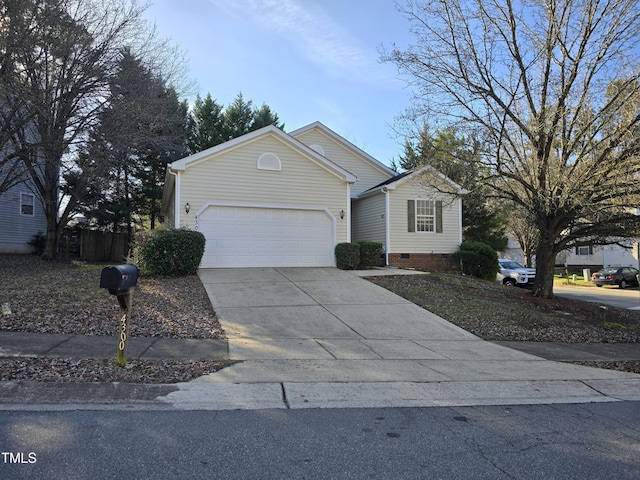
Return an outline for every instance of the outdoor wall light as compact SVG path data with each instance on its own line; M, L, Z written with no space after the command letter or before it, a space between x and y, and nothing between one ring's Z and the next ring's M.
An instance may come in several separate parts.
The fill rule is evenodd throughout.
M340 219L344 219L345 215L345 214L344 210L341 210L339 217L340 215Z
M190 204L187 202L185 205L185 212L188 214L190 210Z

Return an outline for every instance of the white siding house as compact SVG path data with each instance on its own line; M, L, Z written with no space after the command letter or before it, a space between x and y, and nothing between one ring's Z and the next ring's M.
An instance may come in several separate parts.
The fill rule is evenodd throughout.
M442 265L441 258L457 250L461 241L461 199L424 186L425 177L433 185L444 185L457 195L463 190L429 167L397 176L393 171L320 123L317 122L287 134L272 125L172 163L168 166L162 206L169 226L199 230L205 235L206 245L201 267L335 266L334 250L338 243L364 240L380 242L385 246L386 260L392 265L420 268L436 268ZM407 232L408 200L418 205L413 221L418 223L417 231Z
M564 253L563 258L558 258L558 263L574 267L598 269L610 266L628 266L639 267L638 246L638 241L628 240L622 242L626 247L620 245L590 246L576 247Z

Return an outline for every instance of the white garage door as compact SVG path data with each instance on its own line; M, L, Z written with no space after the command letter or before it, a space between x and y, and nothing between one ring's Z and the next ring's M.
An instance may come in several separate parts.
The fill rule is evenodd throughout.
M335 236L333 219L325 211L288 208L270 208L210 206L198 218L198 229L206 236L206 245L201 267L206 268L235 267L321 266L335 266L334 255Z

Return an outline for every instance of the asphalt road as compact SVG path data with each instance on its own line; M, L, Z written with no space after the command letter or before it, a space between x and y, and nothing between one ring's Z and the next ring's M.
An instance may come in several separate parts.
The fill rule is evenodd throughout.
M575 405L399 409L343 409L180 412L176 411L58 411L52 412L6 411L0 412L0 478L13 479L213 479L414 479L586 479L637 479L640 468L640 402L615 402Z
M640 289L637 287L622 289L607 286L599 287L561 286L554 286L554 294L560 296L586 301L600 303L626 309L632 308L636 308L640 309Z

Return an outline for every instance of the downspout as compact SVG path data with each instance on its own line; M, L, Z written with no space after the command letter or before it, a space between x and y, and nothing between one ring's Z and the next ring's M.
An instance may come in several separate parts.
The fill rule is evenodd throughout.
M174 192L174 228L180 228L180 200L181 202L180 193L180 176L179 172L174 172L170 167L168 172L175 177Z
M346 241L347 243L351 243L351 220L352 222L351 213L351 202L350 185L352 184L347 183L347 212L346 216L347 220L347 228L346 237L347 235Z
M390 215L390 209L389 192L386 186L380 190L385 194L385 265L388 266L389 264L390 242L390 221L389 223Z
M458 208L459 220L459 240L458 244L461 245L462 243L463 220L462 205L462 200L463 199L459 198Z

